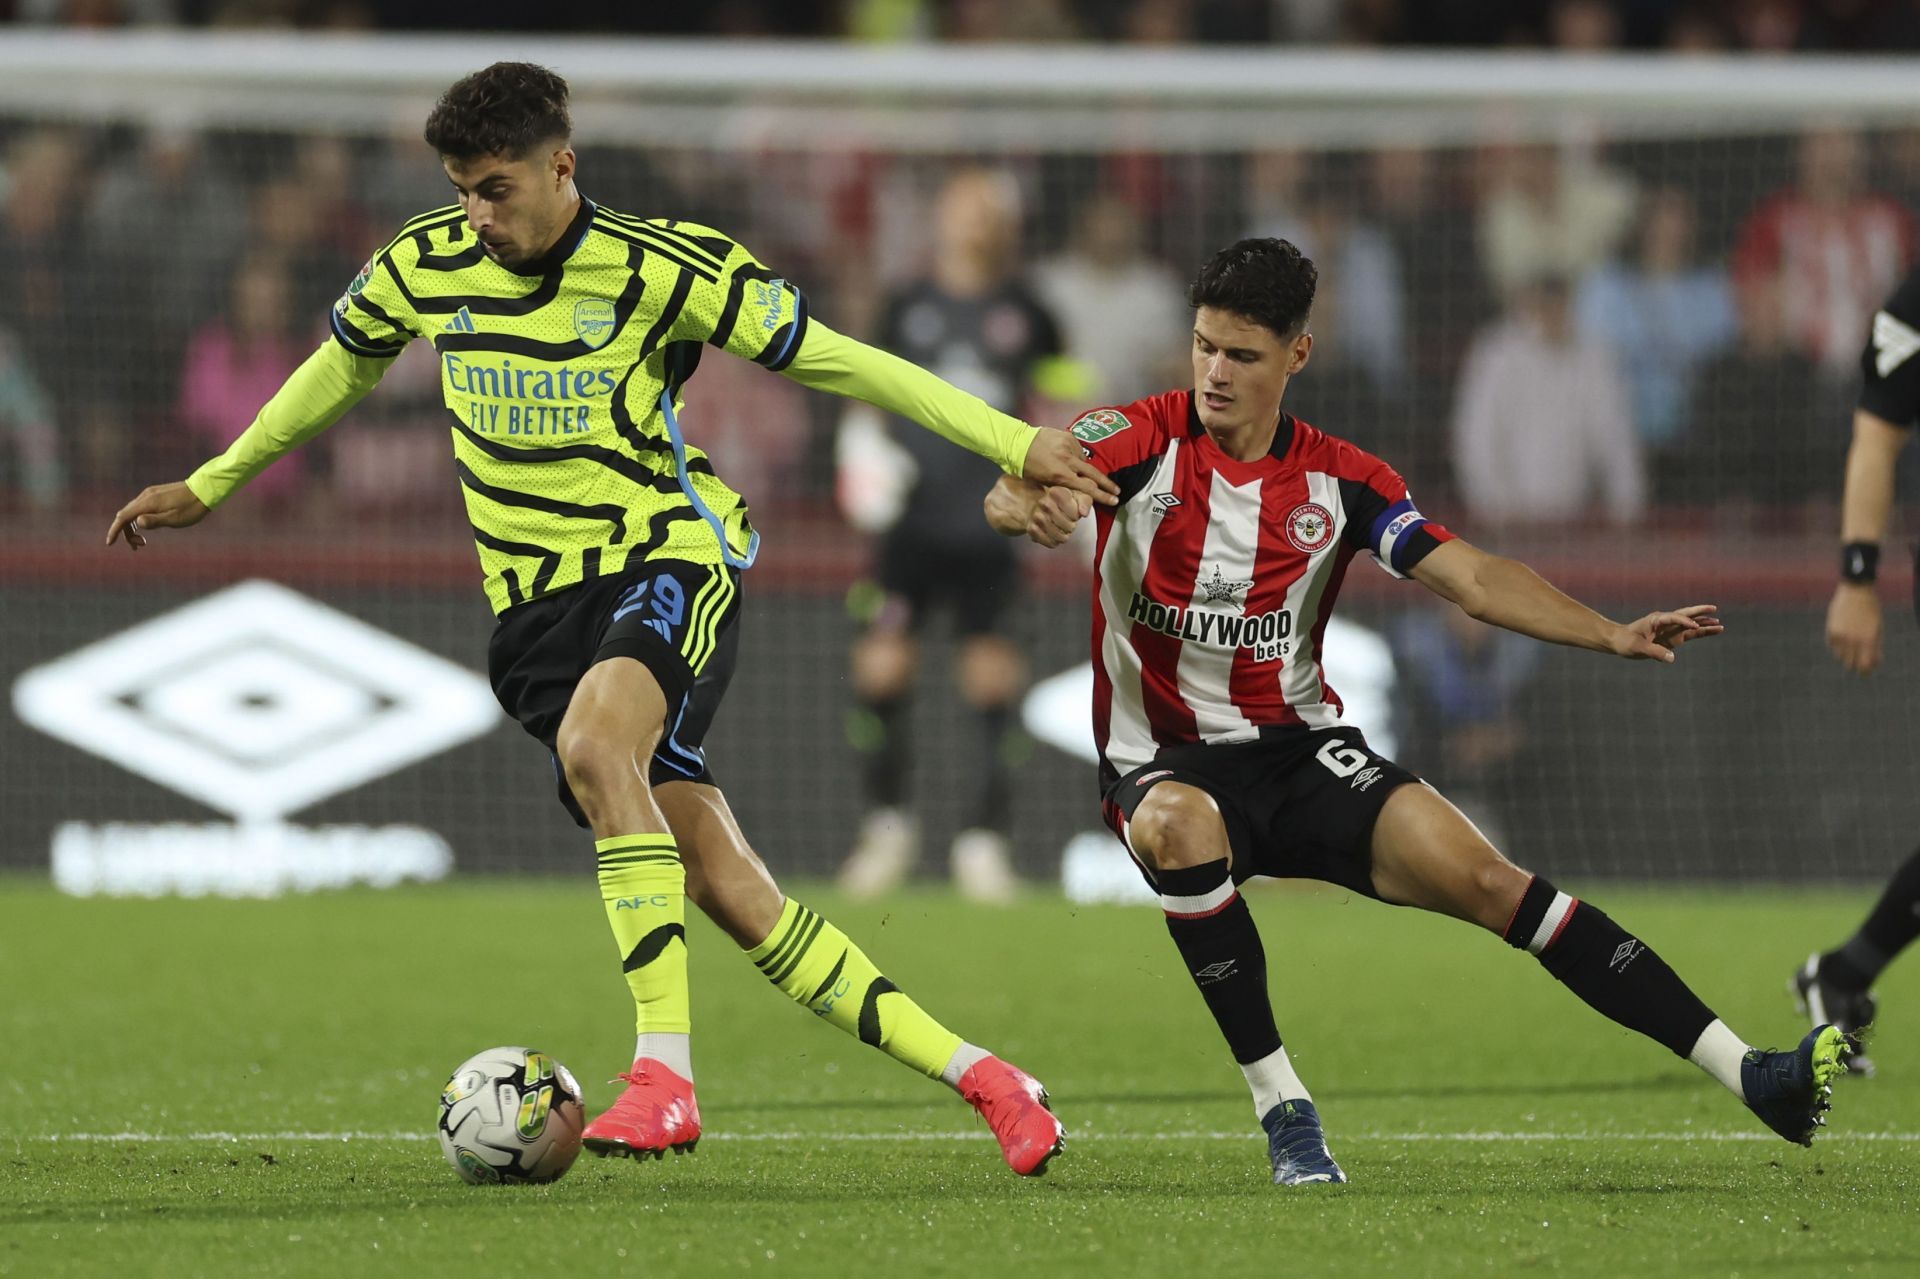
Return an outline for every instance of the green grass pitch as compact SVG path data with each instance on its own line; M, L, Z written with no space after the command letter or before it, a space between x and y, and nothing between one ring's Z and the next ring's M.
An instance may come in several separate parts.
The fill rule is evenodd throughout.
M599 1107L630 1046L630 1014L590 875L578 882L490 881L264 902L71 900L31 878L0 878L0 1275L1089 1275L1920 1274L1920 957L1908 956L1882 982L1881 1078L1842 1081L1830 1130L1810 1152L1774 1139L1700 1072L1590 1013L1529 960L1465 926L1316 889L1255 890L1285 1036L1354 1184L1294 1190L1273 1188L1241 1082L1152 909L1074 906L1044 895L1007 911L969 908L934 890L863 908L803 890L937 1016L1045 1080L1070 1131L1070 1147L1042 1180L1015 1179L964 1104L791 1006L708 924L692 924L696 1062L707 1135L697 1153L660 1164L586 1158L552 1187L467 1187L429 1138L438 1087L454 1064L484 1046L525 1041L569 1064ZM1591 895L1663 953L1738 1031L1765 1044L1798 1039L1785 976L1813 945L1842 937L1867 905L1866 893L1616 889L1595 885Z

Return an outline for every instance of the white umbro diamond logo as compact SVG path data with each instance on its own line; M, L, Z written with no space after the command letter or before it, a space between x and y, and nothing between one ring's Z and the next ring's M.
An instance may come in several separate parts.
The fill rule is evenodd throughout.
M1214 963L1194 971L1194 977L1199 984L1211 984L1232 975L1237 966L1237 960L1227 960Z
M1920 350L1920 332L1883 310L1876 314L1873 321L1872 340L1876 355L1876 368L1880 377L1885 378Z
M1641 943L1634 939L1628 939L1617 946L1608 965L1610 969L1621 970L1636 957L1641 947Z
M274 820L487 732L502 715L484 679L451 662L277 584L255 580L226 589L24 673L13 688L14 708L24 723L242 820Z

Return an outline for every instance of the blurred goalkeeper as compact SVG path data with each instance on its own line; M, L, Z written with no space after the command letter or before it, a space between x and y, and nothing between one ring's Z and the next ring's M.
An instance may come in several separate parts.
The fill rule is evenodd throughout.
M875 898L898 888L918 857L919 826L907 801L911 762L910 722L922 637L932 616L950 611L955 634L954 680L978 732L964 827L951 842L950 867L957 890L972 901L1005 902L1017 889L1010 853L1013 776L1022 736L1013 719L1026 674L1025 660L1004 623L1019 588L1016 548L980 523L977 493L994 479L991 463L962 453L911 427L894 428L862 405L853 404L841 422L841 502L855 525L880 532L875 581L852 596L864 629L852 652L851 675L858 706L849 723L850 738L861 757L865 814L857 843L840 870L838 886L854 898ZM1018 275L1019 197L1010 174L969 167L949 176L938 198L931 271L886 298L876 341L1007 410L1036 409L1038 375L1062 354L1057 325Z
M1881 540L1887 530L1894 498L1896 464L1920 416L1920 288L1920 270L1914 270L1875 316L1862 358L1863 386L1853 418L1853 436L1846 463L1843 495L1841 577L1828 610L1826 641L1844 668L1864 677L1878 668L1883 654L1883 616L1876 584ZM1794 988L1805 1011L1817 1021L1830 1020L1854 1037L1856 1045L1876 1014L1870 987L1893 959L1920 935L1920 850L1894 872L1881 897L1852 937L1835 950L1811 955L1794 979ZM1852 1068L1871 1076L1872 1060L1856 1054ZM1916 562L1915 609L1920 613L1920 565Z
M116 514L106 538L141 548L147 529L194 525L276 458L325 429L371 390L408 341L424 337L438 350L458 474L497 623L489 645L490 679L502 706L553 753L562 803L595 837L601 894L638 1015L635 1057L620 1099L587 1126L584 1143L602 1154L654 1156L691 1149L702 1134L692 1079L684 900L690 895L783 993L848 1033L955 1089L984 1116L1016 1172L1039 1173L1063 1137L1037 1081L944 1028L890 982L838 928L780 892L738 828L701 749L736 662L741 581L759 546L744 503L682 431L682 391L709 345L819 389L865 400L991 459L1008 473L1110 503L1114 488L1063 431L1036 431L909 363L839 335L810 317L801 292L726 236L700 225L613 213L578 194L565 81L538 65L499 62L452 85L424 127L457 194L457 204L416 217L368 261L331 312L332 337L295 373L233 446L182 482L148 488Z
M1513 865L1437 791L1373 749L1349 724L1322 668L1321 640L1349 563L1364 553L1394 577L1409 577L1478 620L1541 640L1633 660L1675 661L1682 645L1722 633L1712 605L1698 605L1615 623L1558 591L1521 563L1481 551L1425 517L1388 464L1283 412L1282 396L1314 346L1307 326L1318 278L1313 264L1286 240L1252 239L1228 247L1203 266L1193 285L1192 387L1085 414L1071 427L1094 463L1120 483L1120 503L1098 511L1093 613L1094 721L1105 817L1158 893L1171 937L1246 1079L1279 1185L1346 1181L1328 1148L1319 1114L1283 1045L1269 998L1264 944L1237 885L1256 876L1316 878L1395 905L1418 907L1479 925L1529 955L1593 1009L1703 1068L1783 1138L1810 1144L1848 1047L1839 1029L1822 1025L1788 1051L1754 1050L1711 1011L1653 949L1596 907ZM1094 509L1082 495L1003 476L986 499L987 520L1002 533L1056 546Z

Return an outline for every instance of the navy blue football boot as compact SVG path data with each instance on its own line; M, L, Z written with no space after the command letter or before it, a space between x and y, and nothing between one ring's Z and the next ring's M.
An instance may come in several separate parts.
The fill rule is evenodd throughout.
M1274 1184L1297 1185L1319 1183L1345 1183L1348 1178L1329 1152L1320 1119L1313 1104L1306 1100L1287 1100L1271 1109L1260 1122L1268 1137Z
M1829 1109L1833 1082L1848 1070L1845 1059L1851 1050L1846 1036L1834 1025L1822 1025L1809 1032L1795 1049L1783 1051L1754 1049L1746 1054L1741 1065L1741 1079L1745 1102L1761 1120L1784 1139L1809 1147L1819 1127L1826 1125L1825 1114Z

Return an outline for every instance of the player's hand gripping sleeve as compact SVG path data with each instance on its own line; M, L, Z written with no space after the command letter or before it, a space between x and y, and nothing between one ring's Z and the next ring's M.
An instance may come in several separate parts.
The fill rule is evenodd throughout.
M809 324L801 350L783 372L805 386L858 399L921 424L942 437L991 460L1009 475L1019 477L1038 429L1005 414L908 361L835 332L813 319Z
M205 463L185 480L190 492L212 510L277 459L326 429L376 386L392 360L358 357L331 338L301 365L263 407L247 430L221 455Z

